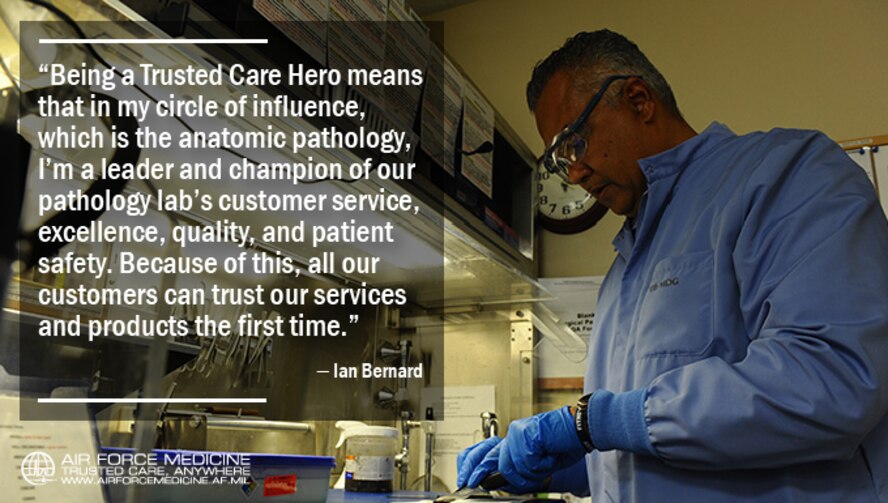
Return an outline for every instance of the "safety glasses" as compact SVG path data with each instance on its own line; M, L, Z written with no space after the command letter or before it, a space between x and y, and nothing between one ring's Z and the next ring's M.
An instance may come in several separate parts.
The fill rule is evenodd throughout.
M569 167L585 155L587 144L586 135L581 134L588 118L592 111L602 98L611 83L617 80L623 80L640 76L634 75L612 75L607 78L576 120L556 135L550 145L539 160L539 165L544 168L550 173L557 175L567 184L571 184L569 177Z

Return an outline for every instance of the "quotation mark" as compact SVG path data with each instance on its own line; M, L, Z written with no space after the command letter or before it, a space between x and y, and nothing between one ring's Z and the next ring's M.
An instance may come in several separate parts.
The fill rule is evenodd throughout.
M359 319L359 315L355 314L350 314L349 317L349 321L351 324L355 324L357 323Z
M48 64L46 63L42 63L44 64L40 64L38 69L40 73L46 73L48 70Z

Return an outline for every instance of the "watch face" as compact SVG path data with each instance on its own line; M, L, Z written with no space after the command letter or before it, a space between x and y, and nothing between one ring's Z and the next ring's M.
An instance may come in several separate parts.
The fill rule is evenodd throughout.
M595 201L587 191L581 187L564 183L561 178L548 172L544 169L539 169L537 173L537 185L540 221L543 227L554 232L566 234L579 232L591 227L606 213L607 209Z

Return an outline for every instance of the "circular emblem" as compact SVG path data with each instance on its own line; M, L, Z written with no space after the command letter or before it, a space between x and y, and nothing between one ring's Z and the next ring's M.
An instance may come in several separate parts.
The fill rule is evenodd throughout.
M21 474L24 480L34 486L43 485L52 480L51 478L55 473L56 468L53 460L46 452L36 451L26 455L21 464Z

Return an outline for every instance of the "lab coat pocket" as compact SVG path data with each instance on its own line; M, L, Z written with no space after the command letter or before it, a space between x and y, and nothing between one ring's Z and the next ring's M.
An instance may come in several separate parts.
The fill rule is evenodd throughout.
M643 358L693 357L703 355L712 343L714 333L712 304L713 274L713 252L703 251L664 259L657 263L647 287L642 293L644 297L639 310L636 334L636 356Z

